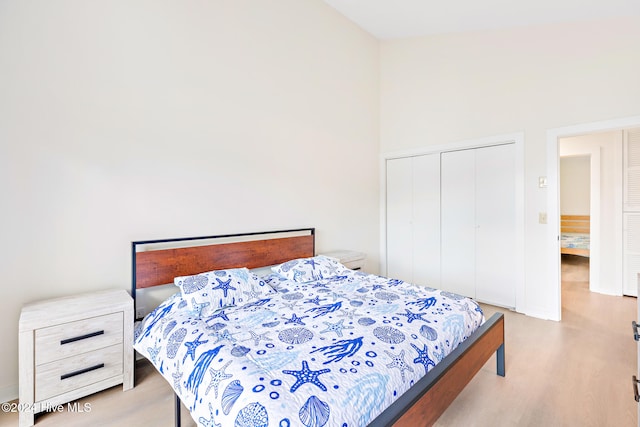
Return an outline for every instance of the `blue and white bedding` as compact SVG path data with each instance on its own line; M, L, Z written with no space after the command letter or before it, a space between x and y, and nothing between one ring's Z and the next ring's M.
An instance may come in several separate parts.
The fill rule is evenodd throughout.
M589 250L590 242L590 235L582 233L561 233L561 247L563 248L584 249Z
M472 300L453 294L400 281L340 268L316 274L313 260L306 273L286 265L264 279L265 286L253 285L235 305L208 312L202 310L203 302L193 307L180 291L165 301L144 319L136 330L135 349L150 360L172 386L199 425L248 427L267 426L365 426L479 327L485 319L480 307ZM216 292L229 291L235 282L219 281L226 284L214 286Z

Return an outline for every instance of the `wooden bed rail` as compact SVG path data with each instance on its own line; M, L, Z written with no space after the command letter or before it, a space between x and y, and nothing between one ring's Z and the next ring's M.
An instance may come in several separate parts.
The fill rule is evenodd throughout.
M373 427L391 426L398 427L411 427L430 426L434 424L440 416L492 355L496 351L497 359L497 375L505 376L504 315L500 313L496 313L485 322L472 336L463 342L413 386L401 396L368 426ZM399 412L399 408L411 407L405 413Z

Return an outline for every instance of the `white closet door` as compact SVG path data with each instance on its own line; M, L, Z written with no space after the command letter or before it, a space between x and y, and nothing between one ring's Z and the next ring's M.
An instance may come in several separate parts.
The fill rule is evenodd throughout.
M475 297L475 193L475 150L464 150L452 152L441 153L441 289L471 297Z
M624 137L624 168L624 188L623 195L624 199L623 216L623 295L638 296L637 283L637 278L640 271L640 128L635 129L625 130Z
M387 231L386 235L387 253L387 276L408 281L412 281L412 257L411 250L413 242L412 235L412 223L413 199L412 190L413 174L411 157L387 160L386 165L386 217Z
M623 193L624 203L623 211L628 212L640 212L640 129L634 129L626 130L624 138L624 165L623 169L624 175L624 189Z
M623 213L623 220L624 225L623 232L623 246L624 250L623 269L623 295L637 296L638 276L640 272L640 213Z
M515 175L515 144L504 145L475 149L476 171L475 183L476 225L476 298L481 301L505 307L515 307L516 248Z
M440 287L440 155L438 153L418 156L413 158L413 272L412 283L434 287Z

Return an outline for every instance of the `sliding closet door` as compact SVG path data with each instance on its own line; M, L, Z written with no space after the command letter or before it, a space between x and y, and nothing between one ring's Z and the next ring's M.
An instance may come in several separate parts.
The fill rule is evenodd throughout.
M515 181L515 144L496 146L441 153L441 288L489 303L507 307L515 307L516 266Z
M388 160L386 164L386 204L387 276L404 280L415 284L438 287L440 281L440 153Z
M640 128L624 131L623 171L624 177L623 198L624 202L623 209L623 295L637 296L638 278L640 271Z
M475 150L461 150L463 151L446 152L441 154L441 289L475 298L475 202Z
M474 150L476 157L475 201L476 223L476 298L481 301L505 307L515 307L516 248L515 199L515 144L509 144Z
M388 159L386 165L386 217L387 276L408 281L412 281L412 255L413 239L412 235L413 195L413 179L412 158Z
M412 284L425 285L436 288L440 286L440 154L432 154L413 157L413 271Z
M633 213L625 212L623 215L623 250L624 254L623 263L623 295L637 296L638 278L640 271L640 213Z

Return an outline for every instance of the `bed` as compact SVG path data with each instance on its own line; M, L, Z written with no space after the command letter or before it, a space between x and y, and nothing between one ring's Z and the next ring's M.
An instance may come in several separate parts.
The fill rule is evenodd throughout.
M315 228L181 239L165 239L132 243L132 296L138 289L175 282L181 290L164 301L138 324L133 348L146 357L172 386L176 395L176 425L180 424L180 402L186 406L199 426L262 426L410 426L431 425L495 352L498 375L505 376L503 315L499 312L486 321L479 306L472 300L432 288L419 287L397 280L347 269L332 258L315 255ZM148 250L158 243L163 249ZM225 243L200 244L214 240ZM166 249L167 243L179 247Z
M561 254L565 254L576 255L585 257L589 257L590 253L590 216L586 215L561 215Z

